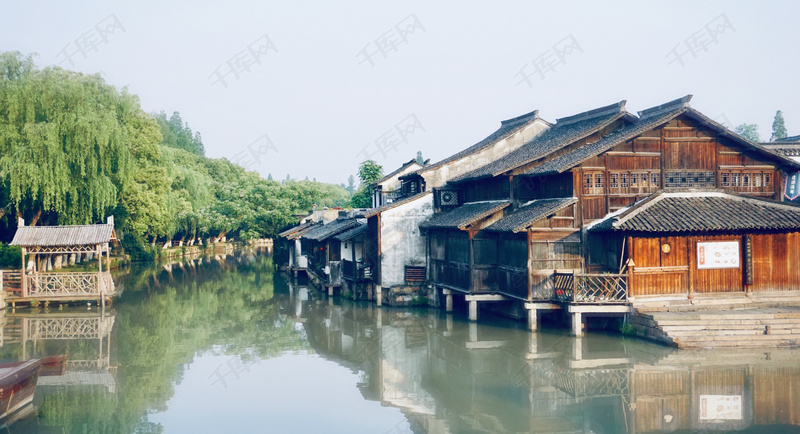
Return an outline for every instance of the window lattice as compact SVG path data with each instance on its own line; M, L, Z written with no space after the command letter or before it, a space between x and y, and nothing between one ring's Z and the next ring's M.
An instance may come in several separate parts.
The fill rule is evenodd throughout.
M714 187L715 185L714 171L705 172L707 171L672 171L665 173L665 187L669 188L684 187ZM738 179L733 182L739 182Z

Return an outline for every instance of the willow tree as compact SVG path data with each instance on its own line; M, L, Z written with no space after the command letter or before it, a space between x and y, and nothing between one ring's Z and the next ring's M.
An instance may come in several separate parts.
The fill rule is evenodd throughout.
M86 75L53 67L37 70L30 55L26 57L17 52L0 53L0 180L1 198L10 202L0 204L0 209L8 206L35 225L42 215L50 222L62 224L87 224L101 220L117 204L119 191L130 181L132 170L128 133L123 125L131 117L141 111L136 98L109 85L98 75Z

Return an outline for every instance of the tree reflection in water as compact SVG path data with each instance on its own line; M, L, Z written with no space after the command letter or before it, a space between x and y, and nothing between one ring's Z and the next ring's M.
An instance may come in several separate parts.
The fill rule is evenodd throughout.
M478 325L439 311L383 309L370 304L329 298L305 287L291 285L274 273L270 257L244 252L236 256L153 267L136 267L117 281L125 290L120 300L105 313L83 309L50 309L50 313L6 313L0 357L13 360L66 353L73 364L67 367L77 373L70 384L41 382L36 395L39 417L22 423L61 427L67 432L161 432L164 427L150 421L153 413L164 412L193 363L202 357L217 356L245 365L287 354L315 353L359 376L358 391L363 399L399 409L406 420L386 419L385 432L515 432L654 432L742 430L797 430L800 425L800 350L675 350L641 341L589 333L585 338L571 338L559 330L524 331L522 324L488 317ZM77 334L53 336L55 320ZM347 403L329 402L334 411ZM309 418L320 413L310 407Z

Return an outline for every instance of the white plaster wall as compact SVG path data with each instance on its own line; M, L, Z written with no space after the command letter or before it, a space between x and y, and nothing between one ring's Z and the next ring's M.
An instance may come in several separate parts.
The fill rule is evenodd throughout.
M301 249L301 243L300 239L296 239L294 249L295 247L295 262L294 266L298 268L308 268L308 260L306 256L301 254L302 250Z
M350 240L345 242L341 242L340 247L341 258L344 260L352 261L352 253L355 249L355 260L357 261L363 258L363 243L354 243L353 240Z
M425 238L420 235L419 224L433 215L433 194L427 194L413 201L383 212L381 216L381 286L385 288L405 284L404 275L404 265L426 266Z
M449 180L481 167L494 161L517 149L550 126L544 121L537 119L513 134L502 139L482 150L438 167L428 170L422 173L428 189L444 186Z

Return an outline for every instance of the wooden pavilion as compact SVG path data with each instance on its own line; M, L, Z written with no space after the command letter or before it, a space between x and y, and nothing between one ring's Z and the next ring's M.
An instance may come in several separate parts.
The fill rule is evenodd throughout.
M23 271L0 271L0 287L7 303L28 302L28 303L40 301L47 303L54 301L63 302L96 301L104 305L106 301L115 295L115 287L109 271L110 267L110 243L116 240L113 217L109 217L106 224L67 226L26 226L21 218L11 245L21 246ZM61 265L71 265L83 259L97 259L97 270L74 272L57 271Z

